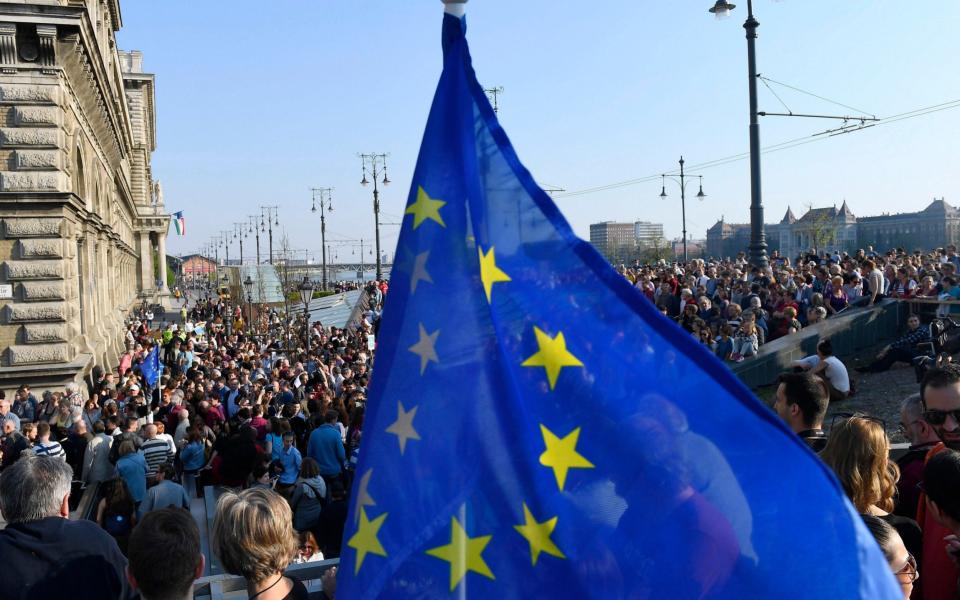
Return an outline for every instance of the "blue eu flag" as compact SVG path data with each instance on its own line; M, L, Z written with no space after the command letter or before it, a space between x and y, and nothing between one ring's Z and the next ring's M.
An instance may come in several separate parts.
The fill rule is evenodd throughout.
M411 187L384 316L342 555L338 592L346 598L435 598L476 596L487 598L622 598L679 600L689 598L902 598L884 558L828 469L697 340L663 317L588 244L576 237L553 203L520 162L473 72L462 19L447 13L443 27L444 63Z
M155 387L162 371L162 367L159 356L160 344L155 344L152 349L144 359L141 368L141 372L146 382L151 388Z

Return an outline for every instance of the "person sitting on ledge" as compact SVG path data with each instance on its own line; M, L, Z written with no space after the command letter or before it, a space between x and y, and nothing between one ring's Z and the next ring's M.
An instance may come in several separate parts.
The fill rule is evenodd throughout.
M889 370L894 363L899 362L911 363L913 359L922 353L916 349L919 343L927 343L931 341L929 327L921 327L919 315L911 314L907 321L908 328L905 334L883 348L872 363L865 367L858 367L857 371L874 373Z
M833 354L832 344L828 338L819 342L817 346L817 354L793 362L791 366L796 369L809 372L820 377L827 383L831 402L841 401L850 395L851 387L848 371L842 361Z

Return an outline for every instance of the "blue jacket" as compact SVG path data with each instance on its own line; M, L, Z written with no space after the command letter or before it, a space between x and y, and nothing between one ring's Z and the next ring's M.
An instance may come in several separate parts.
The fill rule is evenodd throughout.
M121 457L117 462L116 467L117 473L126 483L131 496L135 503L139 503L145 498L146 490L147 464L143 454L136 452Z
M278 478L279 483L285 485L292 485L297 480L302 462L302 458L299 450L295 447L291 447L289 450L281 448L280 454L278 461L282 467L283 471Z
M307 453L309 457L317 461L321 475L332 476L340 474L345 460L345 451L339 429L334 424L324 424L313 431L309 438Z
M205 459L204 446L202 442L190 442L181 451L181 456L180 456L184 471L188 471L192 472L197 471L204 466Z

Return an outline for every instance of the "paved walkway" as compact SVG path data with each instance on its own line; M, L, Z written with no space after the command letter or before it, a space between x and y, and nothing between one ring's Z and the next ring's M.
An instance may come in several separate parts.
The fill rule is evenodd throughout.
M861 412L885 420L887 433L893 443L907 441L898 433L900 403L908 396L919 391L914 369L909 365L899 363L887 372L866 374L855 372L854 367L868 364L871 354L859 360L849 360L845 361L856 387L856 395L844 401L830 404L825 425L829 426L832 415L845 412Z

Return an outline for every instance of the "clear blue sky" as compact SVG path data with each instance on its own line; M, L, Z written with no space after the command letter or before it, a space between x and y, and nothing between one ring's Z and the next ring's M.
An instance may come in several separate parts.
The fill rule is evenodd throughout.
M185 211L189 235L169 238L170 254L195 252L214 234L259 211L259 205L280 205L280 221L294 248L307 249L320 258L319 215L310 212L310 186L335 187L328 239L373 238L371 189L361 187L359 152L389 152L390 185L382 196L383 222L398 223L442 60L439 41L442 6L438 0L292 0L250 1L122 0L121 49L144 51L144 69L157 75L158 138L153 174L163 182L167 209ZM681 153L690 166L748 150L745 0L726 21L716 21L707 11L713 0L606 0L596 3L567 0L472 0L468 5L468 39L482 84L503 87L500 118L523 160L539 181L574 191L673 170ZM951 65L960 53L960 4L952 0L927 0L917 7L882 0L756 0L760 73L883 117L960 98L960 81ZM763 190L768 222L779 220L789 204L797 214L809 204L825 206L847 200L855 215L920 210L936 195L960 205L960 179L956 176L960 108L764 155ZM575 228L585 238L591 221L640 219L664 223L668 238L681 234L678 188L668 186L669 201L660 201L658 180L556 201ZM749 166L746 160L703 170L706 202L688 201L688 233L698 239L723 214L728 222L748 221ZM835 127L835 122L767 117L761 120L761 142L766 146ZM793 111L836 114L852 112L787 90L776 90ZM761 85L760 109L779 112L783 106ZM383 247L392 255L399 227L383 225Z

